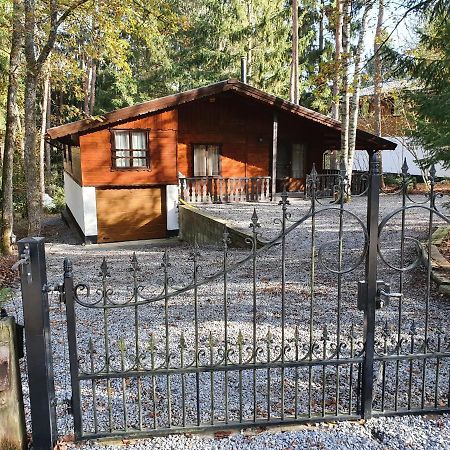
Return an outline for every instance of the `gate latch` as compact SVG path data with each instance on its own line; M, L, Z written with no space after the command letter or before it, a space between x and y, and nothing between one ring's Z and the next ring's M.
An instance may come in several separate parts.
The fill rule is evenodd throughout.
M44 285L42 289L43 293L57 292L59 296L59 302L61 303L65 303L64 290L64 286L63 282L52 286L50 285Z
M400 298L404 295L400 293L391 293L390 288L390 284L385 282L382 280L377 280L377 288L375 300L375 305L376 309L381 309L388 306L390 298ZM359 310L364 311L367 303L367 281L358 281L358 303L357 305Z
M376 302L376 309L380 309L386 306L389 306L389 302L391 298L397 298L401 299L404 295L401 293L392 293L390 290L390 285L387 283L382 283L385 285L381 287L377 287Z

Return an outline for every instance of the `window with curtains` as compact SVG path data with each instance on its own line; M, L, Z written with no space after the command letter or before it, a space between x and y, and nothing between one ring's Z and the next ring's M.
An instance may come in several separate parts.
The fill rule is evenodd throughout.
M302 144L293 144L292 147L291 171L292 178L304 178L305 176L304 164L305 156L305 146Z
M112 167L120 169L149 168L148 140L148 130L112 130Z
M216 144L193 144L194 166L194 176L220 176L220 146Z

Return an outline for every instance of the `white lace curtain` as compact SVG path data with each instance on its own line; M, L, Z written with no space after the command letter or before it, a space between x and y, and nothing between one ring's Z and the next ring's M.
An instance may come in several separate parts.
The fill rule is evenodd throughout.
M194 145L194 176L219 176L220 174L219 166L220 160L219 145Z
M146 167L146 132L140 131L132 131L131 133L128 131L114 131L115 147L115 154L116 158L115 163L115 167L131 167L131 161L133 161L133 167ZM131 160L131 156L133 156L133 160ZM130 135L131 137L131 144L130 141Z

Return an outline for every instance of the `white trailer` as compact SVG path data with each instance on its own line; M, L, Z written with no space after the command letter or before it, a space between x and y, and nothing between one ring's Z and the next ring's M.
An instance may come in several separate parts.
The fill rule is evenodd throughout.
M408 137L383 137L398 144L396 150L386 150L382 151L382 163L383 173L396 174L400 174L405 157L409 170L409 174L415 176L423 176L422 172L416 161L426 157L424 149L413 142L412 138ZM362 150L356 150L354 159L353 170L358 171L368 171L369 168L367 152ZM436 171L436 176L440 178L450 178L450 169L446 169L439 163L435 165Z

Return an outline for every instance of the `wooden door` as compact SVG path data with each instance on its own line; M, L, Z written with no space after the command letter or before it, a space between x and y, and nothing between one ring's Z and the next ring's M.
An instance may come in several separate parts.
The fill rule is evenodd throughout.
M96 189L98 235L97 242L116 242L120 241L162 238L166 237L166 214L164 188L159 187L155 188L109 189Z

